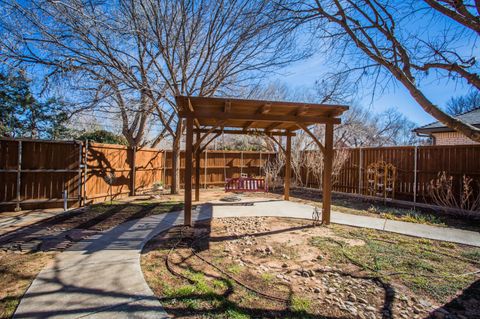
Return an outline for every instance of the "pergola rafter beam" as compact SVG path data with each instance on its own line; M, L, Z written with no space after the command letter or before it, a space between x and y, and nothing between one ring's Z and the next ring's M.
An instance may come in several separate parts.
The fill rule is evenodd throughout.
M281 122L275 122L271 124L264 130L267 132L269 132L282 124Z
M308 114L308 112L310 108L308 106L304 105L300 107L296 110L295 115L296 116L304 116L307 112Z
M211 130L213 129L194 129L195 132L199 131L201 133L220 133L235 135L261 135L282 136L296 136L296 133L290 132L288 133L280 131L267 131L263 129L259 130L236 130L224 129L226 130L217 129Z
M270 112L271 108L271 104L270 103L266 103L268 104L265 104L257 110L256 114L266 114ZM250 121L242 128L245 130L249 129L255 122L256 121Z
M224 113L230 113L231 109L231 103L230 101L226 101L224 105Z
M188 99L188 107L191 113L192 111L193 113L194 108L193 110L193 106L190 99ZM198 120L199 119L194 119L195 126L198 128L200 128L200 124Z
M320 116L303 116L285 115L257 114L229 113L217 112L194 111L192 112L186 111L180 111L179 116L183 118L205 119L228 120L239 120L259 122L279 122L280 124L287 123L320 123L339 124L342 122L339 118Z

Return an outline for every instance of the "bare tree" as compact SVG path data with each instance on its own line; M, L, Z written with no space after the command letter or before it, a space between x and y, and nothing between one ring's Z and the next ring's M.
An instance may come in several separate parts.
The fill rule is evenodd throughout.
M452 115L458 115L475 109L480 107L480 91L474 91L464 96L452 97L447 103L446 108L446 112Z
M152 65L156 74L167 87L160 103L155 106L156 114L173 139L173 166L172 193L177 192L179 181L180 142L183 131L183 126L177 115L175 96L182 95L210 96L215 94L228 95L240 85L260 76L265 72L282 66L302 56L293 47L294 42L288 25L273 20L275 7L267 0L251 1L246 0L224 1L195 1L191 0L171 1L136 1L131 0L129 4L136 20L135 25L147 38L146 54L153 61Z
M263 165L263 170L265 174L265 177L268 187L273 190L277 187L281 185L282 179L280 173L285 164L285 156L282 152L278 152L277 155L270 160L265 161Z
M303 166L305 167L307 179L308 179L310 175L315 179L314 183L318 185L319 189L322 189L323 185L323 153L319 150L307 150L303 152L304 161ZM343 167L346 162L350 157L350 153L348 149L342 148L337 148L335 151L332 166L332 185L336 185L338 182L338 178ZM305 180L305 184L308 185L309 184L309 180Z
M10 13L0 20L3 29L11 35L0 43L2 56L15 67L21 65L38 69L42 67L41 73L45 75L45 85L51 85L55 83L70 84L70 88L77 92L71 95L78 100L83 99L84 103L77 102L77 112L87 109L101 110L118 115L121 120L123 134L131 146L146 145L145 129L152 116L155 104L148 89L155 90L157 99L165 89L164 83L152 74L152 61L146 54L146 38L132 27L131 11L125 10L127 4L123 1L109 5L100 3L75 0L70 2L35 0L28 1L2 1L1 5Z
M260 77L267 71L280 67L304 56L299 50L295 50L292 30L285 22L275 20L275 6L268 0L249 1L245 0L225 1L221 0L201 1L188 0L172 1L142 0L122 0L114 3L74 0L68 2L40 0L18 1L4 1L0 3L10 14L0 19L2 29L13 35L0 42L1 55L14 63L44 68L47 78L71 78L75 88L82 91L89 102L88 106L96 110L100 108L122 118L123 133L131 145L143 145L148 142L154 147L169 135L172 139L174 177L171 192L177 192L179 183L179 154L183 126L177 115L175 95L192 95L209 96L214 94L227 95L238 86ZM156 136L148 136L147 129L156 123L159 128Z
M325 39L336 54L342 64L348 65L348 71L359 71L362 75L369 74L373 76L374 85L389 82L388 76L392 77L405 87L418 104L428 113L447 126L464 134L471 139L480 142L480 129L449 115L431 101L419 85L419 79L427 77L430 72L441 78L450 78L454 80L463 80L477 90L480 88L480 80L474 54L475 48L474 38L478 36L479 14L478 4L473 1L435 1L400 3L386 0L306 1L291 2L278 0L278 4L291 19L300 25L309 24L318 30L319 37ZM418 23L420 19L430 19L430 23L442 24L446 26L434 35L422 28L412 28L410 24ZM458 39L473 38L467 47L459 48ZM380 77L382 73L388 78Z

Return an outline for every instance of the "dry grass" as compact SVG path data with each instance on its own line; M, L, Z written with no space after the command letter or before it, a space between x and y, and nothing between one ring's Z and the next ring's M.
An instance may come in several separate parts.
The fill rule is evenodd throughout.
M39 271L49 263L53 258L53 253L45 253L41 252L24 254L0 251L0 318L10 318L13 314L21 298Z
M444 302L458 291L466 287L478 277L468 273L478 272L480 267L480 249L451 243L416 238L373 230L334 225L332 229L338 237L335 241L322 237L313 237L311 243L316 246L320 247L331 256L332 264L347 265L353 264L373 276L378 276L388 281L403 285L417 294L440 302ZM354 246L347 244L347 240L363 240L364 245Z

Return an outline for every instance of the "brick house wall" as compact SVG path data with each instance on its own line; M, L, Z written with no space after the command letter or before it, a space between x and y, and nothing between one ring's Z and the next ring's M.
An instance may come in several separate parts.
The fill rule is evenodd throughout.
M462 134L457 132L439 132L437 133L433 133L431 134L435 137L434 142L435 145L457 145L476 144L480 144L480 143L473 141Z

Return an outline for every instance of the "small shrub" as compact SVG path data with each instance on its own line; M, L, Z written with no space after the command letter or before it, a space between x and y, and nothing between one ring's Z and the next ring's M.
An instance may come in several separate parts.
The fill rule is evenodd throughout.
M271 282L273 280L274 276L272 274L265 272L266 273L262 273L261 276L262 280L264 280L266 282Z
M291 309L292 311L301 312L306 312L310 310L311 304L310 300L301 297L293 296L292 300L291 301Z
M228 271L233 274L238 274L242 271L242 267L238 265L234 264L236 265L232 265L227 268Z
M449 175L444 171L437 173L437 178L431 180L428 186L428 195L430 196L434 203L440 206L455 208L467 212L478 212L480 209L480 183L469 176L463 175L462 180L462 187L458 194L456 194L453 176Z
M249 315L242 313L235 309L228 309L225 314L227 319L249 319L250 317Z
M472 249L474 250L466 251L465 251L461 253L462 257L463 257L480 262L480 249Z

